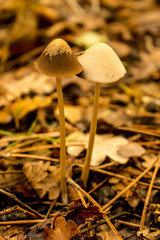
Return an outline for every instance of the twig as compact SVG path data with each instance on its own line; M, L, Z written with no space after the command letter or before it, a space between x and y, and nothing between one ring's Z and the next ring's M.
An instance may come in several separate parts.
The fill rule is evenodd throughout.
M95 229L99 226L106 223L106 221L105 220L101 220L96 223L91 225L90 227L84 228L84 226L80 228L79 229L81 234L84 233L85 233L93 229ZM120 213L115 215L109 218L110 220L117 219L115 218L120 217L124 215L131 215L131 213L126 212L122 212Z
M13 157L24 158L30 158L37 159L45 161L59 162L59 161L58 159L46 157L29 154L25 154L13 153L8 153L4 154L6 153L2 154L2 157L7 158Z
M31 224L35 224L40 222L44 222L46 220L44 219L38 219L34 220L27 220L13 221L8 221L0 222L0 226L7 225L20 225Z
M0 216L2 216L10 213L16 211L25 213L33 218L37 219L38 217L33 213L24 209L17 205L15 205L15 206L8 209L4 209L6 210L0 212Z
M54 199L50 205L50 206L47 213L45 217L45 219L47 219L49 215L57 200L57 199L58 198Z
M152 177L149 188L148 189L148 190L144 206L142 214L142 216L140 224L140 230L143 230L145 221L146 213L147 213L147 209L149 202L152 189L154 181L156 177L157 173L159 169L160 161L160 155L159 153L158 160L158 161L155 167Z
M32 139L34 140L29 140L24 142L18 141L14 143L16 144L9 146L11 145L8 146L2 151L0 153L5 153L17 150L21 147L23 147L27 145L33 144L35 142L42 141L39 139Z
M111 177L106 177L105 179L98 184L88 192L90 194L96 190L100 187L107 181L109 181L107 180Z
M155 132L153 132L150 130L145 130L139 129L128 127L118 127L119 130L127 131L131 132L135 132L143 134L148 135L159 137L160 137L160 134Z
M15 201L20 205L29 211L37 215L38 217L43 218L45 217L30 207L26 204L21 201L13 194L6 191L2 189L0 189L0 193L7 196L8 197L14 200Z
M158 160L158 158L156 158L150 166L143 172L133 181L125 188L114 197L113 199L103 206L102 210L103 208L103 210L106 209L112 204L127 191L141 179L148 171L150 171L155 164Z
M119 233L114 226L110 221L106 214L104 212L100 205L85 191L76 183L70 178L68 178L67 181L69 184L75 188L76 188L82 192L93 204L97 207L100 213L102 213L103 217L108 224L119 240L123 240L122 236Z
M135 228L139 228L140 226L140 224L137 224L133 223L120 220L114 220L117 222L121 224L122 224Z
M18 149L14 149L14 153L20 153L34 151L36 150L47 149L60 148L60 144L53 144L55 145L51 144L46 145L36 146L24 148ZM67 143L66 141L66 146L84 146L84 144L82 143L73 143L75 142L71 143L73 142L69 143L71 142Z
M107 175L115 177L122 179L124 179L132 182L136 179L132 179L128 177L112 172L101 169L96 168L94 167L90 167L90 170L93 171L101 173ZM150 185L147 183L145 183L141 181L139 181L136 183L147 187ZM82 167L85 165L77 163L74 165L81 167ZM160 187L155 185L153 185L153 188L160 190Z
M129 226L135 228L139 228L140 226L140 224L139 224L128 222L121 220L116 219L115 221L121 224L123 224L127 226ZM150 230L155 230L155 231L158 229L151 227Z
M75 189L80 198L82 203L85 208L87 208L87 204L83 196L79 190L77 189Z

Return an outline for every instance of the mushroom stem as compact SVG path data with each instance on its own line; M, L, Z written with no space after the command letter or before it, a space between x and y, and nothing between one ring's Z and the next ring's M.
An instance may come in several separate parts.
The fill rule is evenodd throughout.
M68 200L67 195L66 176L66 152L65 133L65 123L64 108L63 95L62 91L62 87L61 78L56 77L57 94L58 98L59 113L60 129L60 160L61 178L61 198L63 203L67 204Z
M92 156L94 142L97 126L97 119L99 103L99 99L100 95L101 85L100 83L96 83L95 89L94 100L93 111L91 123L89 138L88 147L86 156L83 170L82 171L81 179L85 187L87 184L87 182L89 174L89 168Z

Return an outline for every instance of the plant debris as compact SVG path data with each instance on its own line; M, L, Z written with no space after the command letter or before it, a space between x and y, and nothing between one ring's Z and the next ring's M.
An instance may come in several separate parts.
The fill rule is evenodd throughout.
M0 10L0 146L0 239L5 240L58 240L72 240L76 239L83 240L155 240L159 239L160 209L159 205L160 191L160 173L159 169L160 153L160 12L159 1L153 0L130 1L120 0L64 0L20 0L1 1ZM58 102L56 88L56 81L49 76L42 75L35 70L34 62L50 41L57 38L65 40L69 45L77 58L95 43L103 42L110 46L118 55L127 71L126 75L115 83L101 84L101 90L97 120L97 126L88 182L85 187L81 181L81 176L88 147L88 136L92 117L94 84L77 76L63 78L62 88L64 100L66 140L66 178L69 204L64 204L61 200L60 171L60 135Z

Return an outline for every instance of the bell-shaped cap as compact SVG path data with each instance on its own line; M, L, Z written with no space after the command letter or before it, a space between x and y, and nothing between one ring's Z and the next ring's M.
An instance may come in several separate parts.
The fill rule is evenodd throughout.
M125 75L126 71L121 61L117 55L111 47L104 43L97 43L88 49L81 55L78 57L78 61L80 62L83 67L83 71L78 76L85 79L95 82L104 83L109 83L117 81Z
M71 49L67 43L62 39L56 39L52 41L49 44L35 62L36 69L41 73L45 74L46 75L57 77L68 77L77 74L81 72L83 68L74 55Z

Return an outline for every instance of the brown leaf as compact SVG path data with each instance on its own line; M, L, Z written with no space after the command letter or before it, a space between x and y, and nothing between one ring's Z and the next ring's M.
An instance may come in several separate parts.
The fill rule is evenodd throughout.
M142 146L137 143L133 142L132 142L128 144L120 147L118 150L118 154L123 157L128 158L134 156L139 156L143 155L146 151L145 150Z
M59 181L60 183L60 173L59 175L60 170L59 166L50 166L50 162L36 161L38 162L29 162L25 164L24 163L23 170L28 179L31 183L33 187L39 196L42 198L48 193L49 195L49 199L54 199L58 197L60 192Z
M46 227L44 230L44 240L70 240L71 238L71 237L75 236L75 235L80 233L80 232L75 222L71 220L70 219L66 222L65 218L62 216L57 216L55 220L55 230L49 227Z
M95 140L92 157L91 165L93 166L97 166L101 164L105 159L106 156L110 157L112 160L117 162L121 164L125 164L128 160L129 157L134 156L140 156L145 153L145 149L138 144L139 143L131 144L127 139L127 138L120 136L112 136L108 134L104 134L102 135L96 135ZM87 134L81 134L76 140L75 138L75 142L82 144L82 146L71 146L67 148L68 153L75 156L75 153L77 157L84 149L83 144L87 149L88 145L88 139L89 135ZM124 153L125 154L120 154L118 150L122 148L127 149L128 147L128 155Z
M97 219L102 217L102 215L99 211L96 206L92 205L87 208L86 208L77 200L78 201L71 202L70 206L69 204L69 208L71 211L72 212L68 214L68 217L73 219L74 221L78 221L77 220L81 222L82 223L83 223L87 220L86 219L92 218L92 219L96 218Z

